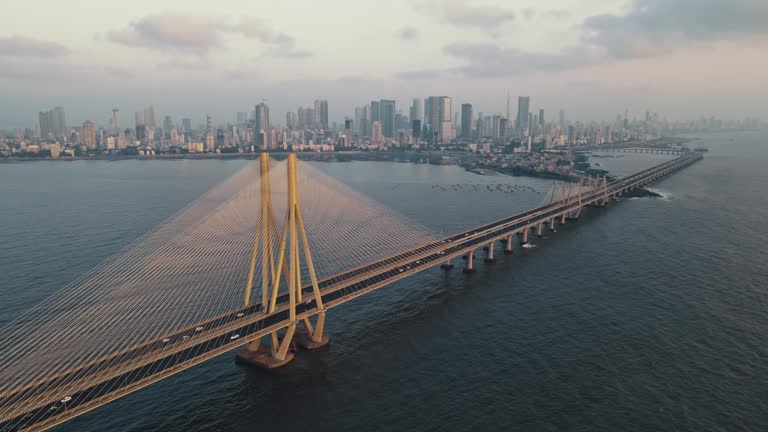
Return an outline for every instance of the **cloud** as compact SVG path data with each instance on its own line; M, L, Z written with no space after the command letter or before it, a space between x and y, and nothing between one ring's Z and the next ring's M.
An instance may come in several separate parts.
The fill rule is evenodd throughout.
M268 23L258 18L250 17L242 17L234 24L230 18L208 14L196 14L177 12L164 12L148 15L131 23L125 28L107 32L106 39L112 42L132 46L138 46L160 51L169 51L196 54L204 58L211 50L224 48L223 35L232 34L256 40L273 48L269 51L277 56L287 58L303 58L312 54L307 51L295 50L295 39L286 33L278 31Z
M415 79L433 79L438 77L442 75L444 72L436 69L426 69L424 70L406 71L400 72L395 74L394 77L398 79L408 80Z
M415 4L417 9L425 13L439 16L443 21L457 26L472 27L476 27L484 29L492 29L497 28L516 18L516 14L511 10L495 6L483 5L485 6L472 6L461 0L432 0Z
M554 71L588 65L594 61L592 54L585 50L579 49L565 49L555 54L527 52L511 48L505 48L495 44L484 43L458 42L444 47L443 52L448 55L466 61L465 65L456 69L464 75L476 77L515 75L536 71Z
M567 18L573 15L573 13L567 10L563 9L552 9L554 10L549 10L543 13L544 17L559 19L563 18Z
M522 13L525 18L529 20L533 18L536 13L536 11L532 8L526 8L522 10Z
M294 60L297 59L303 59L311 57L315 54L310 51L306 50L297 50L290 47L285 48L277 49L270 50L271 55L275 57Z
M405 41L417 39L419 35L418 29L411 26L407 26L402 28L397 32L397 37Z
M466 62L457 71L468 76L508 76L540 71L557 71L596 65L614 61L664 56L682 49L710 49L713 42L723 40L737 40L750 37L768 36L768 3L764 0L635 0L630 11L624 15L605 14L588 17L583 22L584 35L578 44L553 53L528 52L491 43L457 42L443 47L444 54ZM564 17L565 11L549 11L544 15Z
M604 49L609 57L617 59L656 56L668 53L678 48L710 43L717 40L729 39L768 34L768 3L764 0L635 0L632 10L627 15L598 15L587 18L584 22L584 27L587 32L583 42Z
M0 38L0 55L23 57L55 57L67 55L72 51L65 46L56 42L53 42L15 35L10 37Z
M258 18L244 17L237 26L234 26L231 30L250 38L254 38L264 43L284 47L292 47L295 42L292 37L284 33L276 31L273 27L262 20Z
M148 15L130 24L127 28L107 32L107 39L116 43L133 46L140 46L162 51L178 51L194 53L203 55L212 49L221 46L221 30L226 22L225 18L208 15L200 15L184 13L166 12L152 15Z

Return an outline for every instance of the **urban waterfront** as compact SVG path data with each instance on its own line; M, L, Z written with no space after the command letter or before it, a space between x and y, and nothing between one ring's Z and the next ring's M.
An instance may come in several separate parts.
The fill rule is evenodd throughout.
M222 356L65 424L57 430L252 430L256 427L312 428L323 430L498 430L759 430L768 427L768 411L765 406L766 346L761 337L768 327L763 289L768 267L762 247L768 239L760 224L768 214L763 188L768 153L760 133L708 134L700 144L711 149L703 161L654 186L663 199L629 199L605 209L590 209L585 216L536 242L537 248L520 249L471 275L434 269L397 283L330 312L327 332L333 340L326 351L301 354L289 367L270 374L233 364L233 355ZM9 320L128 244L247 162L246 161L144 161L5 164L0 168L1 222L0 319ZM551 185L551 180L476 175L455 167L387 163L351 162L314 165L434 230L455 231L541 204ZM653 165L660 156L628 155L598 160L603 167L621 175ZM517 185L515 190L498 191L498 184Z

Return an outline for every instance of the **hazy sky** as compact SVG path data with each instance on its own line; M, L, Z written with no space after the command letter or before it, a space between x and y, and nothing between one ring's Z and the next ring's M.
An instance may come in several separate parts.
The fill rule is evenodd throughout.
M95 0L7 0L0 35L0 127L32 126L37 120L37 112L57 105L64 105L70 126L89 118L104 125L114 106L121 109L123 126L133 126L133 111L154 103L157 115L188 116L200 122L209 111L217 122L233 121L236 112L250 110L263 97L271 107L273 123L284 123L284 113L317 98L329 99L331 120L340 120L371 99L394 98L405 112L413 96L453 95L455 112L461 102L472 102L478 112L506 112L506 91L512 91L514 116L517 94L531 95L531 109L545 108L549 120L563 107L571 119L611 119L626 107L636 114L648 108L675 119L707 115L738 119L750 114L768 119L768 0L373 0L216 0L134 0L126 2Z

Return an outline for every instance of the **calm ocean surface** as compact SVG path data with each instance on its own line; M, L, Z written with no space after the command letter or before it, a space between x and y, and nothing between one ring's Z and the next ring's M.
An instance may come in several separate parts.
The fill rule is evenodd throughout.
M430 270L329 311L327 330L333 341L327 352L301 353L291 365L272 374L235 365L231 352L60 426L57 431L164 431L349 430L382 431L399 430L758 431L768 430L768 233L768 143L760 132L705 134L697 144L710 148L703 161L653 186L665 198L624 200L604 209L589 209L581 219L536 242L537 248L517 250L491 266L480 263L476 275ZM0 325L13 318L119 250L243 166L247 161L91 161L0 164ZM549 180L475 175L456 167L367 162L313 164L373 198L438 232L451 232L540 204L552 185ZM630 155L594 161L622 176L665 158Z

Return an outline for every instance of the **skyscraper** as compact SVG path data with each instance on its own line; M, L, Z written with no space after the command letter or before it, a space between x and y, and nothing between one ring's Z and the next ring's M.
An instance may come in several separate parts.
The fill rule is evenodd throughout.
M564 130L565 128L566 123L565 116L565 111L562 109L560 109L559 114L559 125L561 130Z
M409 115L410 113L410 121L417 120L422 120L423 111L422 100L419 98L414 98L411 105Z
M290 111L286 113L286 127L290 130L292 130L296 129L297 123L297 114L293 112Z
M120 125L119 124L119 109L115 108L112 111L112 128L116 133L119 132Z
M255 106L254 129L254 133L256 140L256 148L260 148L263 150L267 150L271 148L270 135L269 108L263 101Z
M376 146L383 146L384 142L384 138L382 124L378 121L374 121L372 124L371 143Z
M191 132L192 129L191 124L191 119L187 118L183 118L182 121L182 128L184 133L186 134L190 132Z
M380 113L380 102L376 101L371 101L370 106L369 119L371 123L371 126L375 121L379 121L381 120Z
M96 148L96 131L94 123L90 121L85 121L81 129L80 134L80 143L88 149L92 149Z
M163 126L163 134L167 139L168 137L169 139L171 130L174 128L173 122L171 116L167 115L164 117Z
M145 124L145 112L143 111L139 111L135 113L135 126L144 126Z
M529 127L529 109L530 97L526 96L520 96L518 100L518 107L517 126L520 136L524 136L524 135Z
M464 138L471 138L472 126L472 105L468 103L464 103L461 107L461 136Z
M420 120L412 120L412 135L414 144L418 144L419 142L419 138L421 137L422 121Z
M55 137L66 133L66 122L63 107L56 107L48 111L39 112L39 117L41 133L41 137L46 140L50 136Z
M394 138L395 126L396 102L393 100L380 100L380 121L382 125L382 132L385 138Z
M314 104L315 114L315 126L327 130L329 125L328 120L328 100L315 100Z
M446 143L453 139L453 133L451 117L452 109L452 101L450 97L444 96L439 97L440 117L441 126L439 132L439 143Z
M150 106L144 109L144 123L145 125L153 128L156 127L154 108L152 104Z
M209 114L207 114L206 117L206 132L210 133L213 132L213 123L212 116Z
M543 128L545 124L544 111L545 110L541 109L539 111L539 118L538 116L539 125Z
M355 125L358 136L368 136L369 134L368 107L366 106L364 107L356 107L355 112L354 125Z
M427 98L425 105L425 123L430 135L430 142L434 144L449 142L453 137L451 114L452 110L451 105L451 98L446 96L431 96Z

